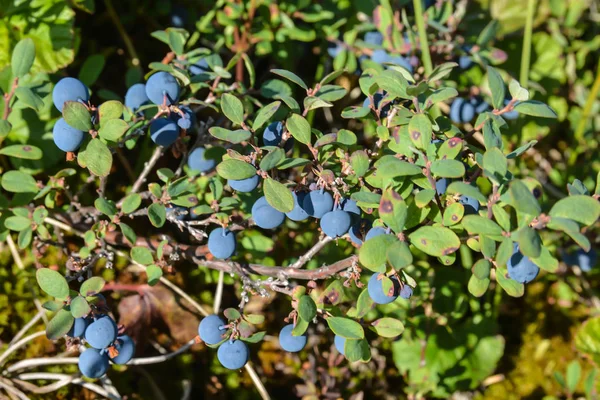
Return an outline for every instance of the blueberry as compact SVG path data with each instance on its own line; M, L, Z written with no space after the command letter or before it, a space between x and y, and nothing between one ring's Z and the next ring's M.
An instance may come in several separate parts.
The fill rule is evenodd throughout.
M395 65L401 66L405 68L407 70L412 73L413 69L409 61L409 60L402 56L395 56L390 59L389 62Z
M164 118L160 118L153 121L150 125L150 133L152 141L156 144L160 146L167 147L171 145L175 142L179 135L179 129L176 123L169 119Z
M470 99L470 104L474 106L475 110L478 114L482 113L486 111L491 107L488 103L477 97L474 97Z
M64 77L54 87L52 94L53 102L56 107L62 114L64 103L68 101L80 101L87 102L89 99L89 91L85 84L77 79L69 77Z
M182 117L184 118L180 118L177 122L178 126L182 129L190 129L192 125L191 119L187 117Z
M579 249L575 254L578 264L582 271L588 272L596 265L598 257L596 252L593 248L589 252L585 252L583 249Z
M85 339L89 345L97 349L103 349L110 346L113 343L117 336L118 330L116 323L111 317L104 315L89 324L85 331Z
M307 338L306 334L295 336L292 335L292 331L294 327L292 323L283 327L280 332L279 337L279 342L282 349L289 352L298 352L302 350L305 346L307 342Z
M307 192L302 191L297 193L292 191L292 195L294 199L294 208L289 212L285 215L290 219L294 221L303 221L307 219L309 215L303 207L303 203L305 196L306 198Z
M404 284L401 289L399 294L401 298L405 299L409 299L412 295L413 293L413 289L411 286Z
M67 334L68 337L75 338L81 338L84 336L87 326L91 323L92 319L90 318L75 318L74 323L72 327Z
M198 333L200 337L206 344L213 345L218 343L223 340L222 334L223 336L227 329L223 327L227 324L218 316L213 314L206 317L202 319L199 325L198 329Z
M383 42L383 37L381 33L377 31L371 31L373 32L369 32L365 33L364 37L364 41L367 43L378 46L381 46Z
M266 127L263 133L263 146L277 146L281 143L283 134L283 123L279 121L270 124Z
M196 147L188 156L187 164L190 169L194 171L198 171L202 173L208 172L213 169L216 165L216 160L210 158L206 158L205 155L206 149L202 147Z
M128 363L132 358L135 352L135 344L129 335L123 335L117 337L114 346L118 350L118 355L110 360L115 364L121 365Z
M449 182L447 178L441 178L436 181L436 191L439 196L444 195L446 192Z
M230 187L234 190L245 193L253 191L258 185L260 181L260 175L256 175L249 178L240 180L234 180L230 179L227 181Z
M203 58L192 64L189 68L189 70L192 76L201 75L199 74L205 73L209 71L209 66L207 60Z
M77 150L83 142L85 133L68 125L66 121L61 117L55 124L53 130L53 139L56 146L61 150L65 152L73 152Z
M356 223L360 221L361 214L361 210L360 208L354 200L350 199L342 199L340 203L343 211L345 211L349 213L353 223Z
M466 123L471 121L475 116L475 106L479 103L473 103L473 100L467 101L462 98L456 98L452 103L450 109L450 117L453 122L458 123Z
M459 68L463 70L467 70L471 68L474 64L473 61L470 56L465 55L461 55L458 60Z
M149 103L149 100L146 94L146 85L142 83L138 83L131 86L127 91L125 97L125 106L133 110L134 112L143 105Z
M222 366L231 370L236 370L242 368L247 362L249 358L249 350L247 344L240 340L235 340L231 341L227 341L220 345L217 352L217 357Z
M171 11L170 20L171 18L171 26L179 28L184 28L188 19L188 12L186 8L181 6L174 6Z
M478 213L480 206L479 201L474 198L464 195L462 195L459 199L459 203L463 205L465 211L465 215L476 214Z
M342 210L336 209L325 214L320 221L320 226L324 233L328 236L332 238L336 238L342 236L347 233L351 225L351 219L350 214Z
M87 348L79 357L78 366L81 373L86 377L94 379L102 377L107 371L109 367L109 359L106 353L94 348Z
M327 52L330 57L334 58L343 50L343 46L341 44L333 42L329 42L327 48Z
M328 212L332 210L334 203L333 198L330 193L326 192L323 189L311 191L303 200L303 209L310 215L316 218L320 218Z
M367 232L371 229L372 223L370 220L362 220L352 225L348 232L350 238L353 243L360 246L362 244Z
M388 234L388 232L385 228L378 226L376 227L370 228L365 237L365 241L366 241L377 236Z
M371 60L379 64L382 64L386 62L389 62L391 58L390 56L385 50L381 49L376 49L378 50L374 50L371 56Z
M168 106L177 102L180 92L180 87L175 77L168 73L163 71L161 71L152 75L148 80L146 84L146 92L147 96L152 103L160 105L164 102Z
M368 283L368 293L371 298L375 303L380 304L387 304L393 302L397 298L400 287L399 283L396 277L392 275L391 279L393 284L391 289L393 293L384 293L383 288L382 280L378 279L380 274L376 273L371 276Z
M285 214L279 211L274 208L269 204L264 196L262 196L253 204L251 213L254 221L256 225L264 229L272 229L277 227L283 223L285 219Z
M236 248L236 241L234 233L226 229L220 227L215 229L209 234L208 241L208 247L209 251L215 258L224 259L230 258L235 252Z
M384 98L385 92L383 94L381 93L375 93L373 96L373 108L377 110L379 110L379 114L381 118L386 118L391 108L392 103L390 102L386 103L383 107L379 108L381 100ZM371 104L370 100L367 96L363 103L363 107L369 107Z
M513 253L507 264L508 272L510 278L520 283L528 283L535 279L539 272L539 267L532 262L529 258L525 256L519 251L519 247L517 243L514 243Z
M336 335L335 334L334 343L335 347L338 351L340 353L343 355L345 355L345 348L346 338Z
M169 116L170 119L175 122L183 129L188 129L196 122L196 117L193 111L190 107L186 106L180 106L179 109L183 112L183 116L178 112L171 112Z

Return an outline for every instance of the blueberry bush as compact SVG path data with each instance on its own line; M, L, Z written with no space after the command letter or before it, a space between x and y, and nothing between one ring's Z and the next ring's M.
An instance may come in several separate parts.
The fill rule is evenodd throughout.
M600 123L599 4L596 0L484 0L278 1L272 0L216 1L0 0L0 261L3 265L0 322L0 391L9 398L285 398L319 399L406 398L598 398L600 337L597 255L600 208L600 169L597 132Z

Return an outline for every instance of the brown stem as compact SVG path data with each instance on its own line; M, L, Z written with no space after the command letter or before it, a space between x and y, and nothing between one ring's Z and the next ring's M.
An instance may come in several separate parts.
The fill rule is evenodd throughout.
M7 120L9 115L12 110L10 106L10 102L15 93L15 91L18 86L18 77L15 77L12 84L10 92L4 94L4 107L3 120Z

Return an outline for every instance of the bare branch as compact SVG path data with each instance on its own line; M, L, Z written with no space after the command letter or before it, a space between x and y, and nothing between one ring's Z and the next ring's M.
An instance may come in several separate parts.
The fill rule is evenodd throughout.
M289 267L294 269L300 268L306 264L309 261L321 250L330 242L334 239L328 236L321 239L310 249L295 262Z

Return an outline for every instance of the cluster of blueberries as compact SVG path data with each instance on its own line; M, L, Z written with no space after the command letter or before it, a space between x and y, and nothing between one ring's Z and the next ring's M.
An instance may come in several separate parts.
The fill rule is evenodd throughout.
M201 321L198 328L198 332L200 339L209 345L215 345L219 344L217 352L217 357L222 366L228 369L235 370L242 368L247 362L249 358L249 349L247 345L244 341L237 339L227 339L223 337L228 330L228 327L224 320L217 315L212 314L206 317Z
M109 361L115 364L122 365L130 361L135 352L135 344L129 335L119 335L117 325L113 319L107 315L99 315L92 317L88 317L76 318L73 326L66 336L73 338L77 338L84 339L91 347L86 349L79 357L78 365L79 369L83 375L89 378L98 378L104 375L107 371L109 367Z
M456 98L452 103L450 107L450 118L455 123L462 124L471 122L475 117L475 116L484 112L490 109L490 105L485 101L479 97L474 96L468 99L462 98ZM518 116L518 112L514 110L502 114L503 117L509 120L515 120ZM511 101L506 98L504 104L506 105Z

